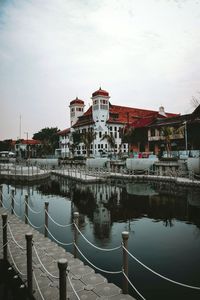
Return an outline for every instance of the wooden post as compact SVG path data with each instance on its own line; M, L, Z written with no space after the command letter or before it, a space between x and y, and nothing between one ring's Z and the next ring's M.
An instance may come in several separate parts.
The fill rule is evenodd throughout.
M47 237L48 237L48 229L47 231L48 227L48 210L49 202L45 202L45 225L44 236Z
M74 212L74 222L76 226L74 226L74 244L75 242L74 247L74 257L77 258L77 250L75 244L77 244L78 236L78 231L76 227L77 226L78 228L79 224L79 214L78 212Z
M66 271L68 263L67 264L67 259L63 258L58 260L59 276L59 300L66 300L67 298L67 276Z
M3 187L4 186L0 185L0 207L2 207L3 203Z
M126 250L124 249L123 250L123 270L126 276L128 277L128 254ZM125 231L123 231L122 234L123 244L124 248L125 248L128 249L128 244L129 232ZM123 294L128 294L128 282L124 275L123 278Z
M8 243L7 236L7 215L5 212L3 215L2 213L2 217L3 231L3 258L6 262L7 258L7 241Z
M28 195L25 195L25 224L28 224Z
M14 203L15 191L13 188L11 191L11 214L14 214Z
M33 292L33 282L32 265L32 241L33 235L32 233L28 233L25 235L26 239L27 261L27 284L29 295L32 296Z

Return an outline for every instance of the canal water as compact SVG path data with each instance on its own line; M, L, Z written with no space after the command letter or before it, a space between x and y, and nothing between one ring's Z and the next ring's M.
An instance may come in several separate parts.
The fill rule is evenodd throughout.
M4 205L9 208L11 201L11 190L15 188L15 213L24 220L24 196L29 193L29 218L32 224L38 227L42 226L39 231L44 232L44 203L49 201L49 213L52 219L49 219L49 231L52 233L48 236L53 240L54 238L63 243L71 243L73 239L73 226L62 227L55 223L64 225L72 223L73 212L78 211L80 215L79 222L80 230L89 241L99 247L105 249L115 248L120 245L122 240L121 235L122 231L129 231L128 250L144 264L158 273L171 279L188 285L200 287L200 189L190 189L167 183L153 183L135 182L118 180L100 184L81 184L71 180L53 176L50 181L32 186L21 186L13 184L3 184ZM168 299L172 300L183 299L195 300L200 299L200 291L177 285L158 277L129 257L129 278L145 299L152 300ZM98 268L112 272L120 271L122 266L122 249L111 251L102 251L91 246L83 237L79 234L78 245L83 254ZM108 274L98 271L111 281L121 287L122 274ZM129 285L129 293L137 299L142 299L133 290ZM62 246L68 251L73 252L72 246ZM85 261L81 254L80 259Z

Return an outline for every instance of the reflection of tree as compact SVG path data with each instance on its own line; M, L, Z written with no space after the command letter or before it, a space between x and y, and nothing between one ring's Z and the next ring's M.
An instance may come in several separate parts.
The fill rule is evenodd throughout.
M108 209L102 204L101 204L95 209L94 214L94 235L101 239L109 238L110 234L110 213Z
M96 207L96 202L93 194L89 188L82 190L77 187L76 186L73 190L73 195L71 200L72 200L78 209L79 212L86 215L92 220L93 220L93 213Z

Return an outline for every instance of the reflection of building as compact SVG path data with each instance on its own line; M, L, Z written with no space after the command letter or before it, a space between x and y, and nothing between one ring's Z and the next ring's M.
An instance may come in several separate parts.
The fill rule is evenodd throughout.
M108 92L100 88L92 94L92 104L86 112L84 112L84 101L77 98L70 102L70 128L64 130L59 132L60 140L60 148L56 151L63 157L69 157L73 149L75 155L86 156L86 145L82 143L76 144L74 150L73 145L72 133L75 132L82 134L92 130L96 135L94 140L90 146L90 154L96 157L104 154L117 153L115 154L128 152L128 142L123 143L122 140L123 131L126 126L132 126L137 129L138 134L136 134L136 141L133 146L134 151L149 151L149 147L147 133L147 126L157 119L175 116L175 114L165 113L163 106L157 111L114 105L110 103L110 96Z
M95 234L99 237L105 237L103 238L109 237L111 221L110 212L101 202L95 210L93 216L94 228Z
M131 195L148 196L154 196L159 194L154 190L154 189L150 183L127 183L126 186L127 193Z
M191 206L200 208L200 195L199 197L200 193L199 193L200 191L198 190L189 190L188 193L188 199L187 197L189 205Z

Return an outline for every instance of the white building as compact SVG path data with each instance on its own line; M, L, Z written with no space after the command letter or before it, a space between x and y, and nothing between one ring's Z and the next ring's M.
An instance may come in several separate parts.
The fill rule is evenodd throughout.
M108 92L100 88L92 94L92 104L86 112L84 112L85 105L83 100L77 98L70 102L70 121L71 127L59 132L60 140L60 147L56 153L63 157L82 156L87 156L86 145L83 143L75 144L73 139L74 131L82 136L87 132L91 132L95 133L95 138L90 146L90 155L94 157L111 154L125 153L128 152L128 144L122 142L121 137L124 127L128 125L142 123L143 120L153 116L161 115L158 110L156 111L120 106L110 104L110 97ZM135 151L147 151L148 145L142 145L142 143L138 143ZM162 107L162 117L165 113Z

